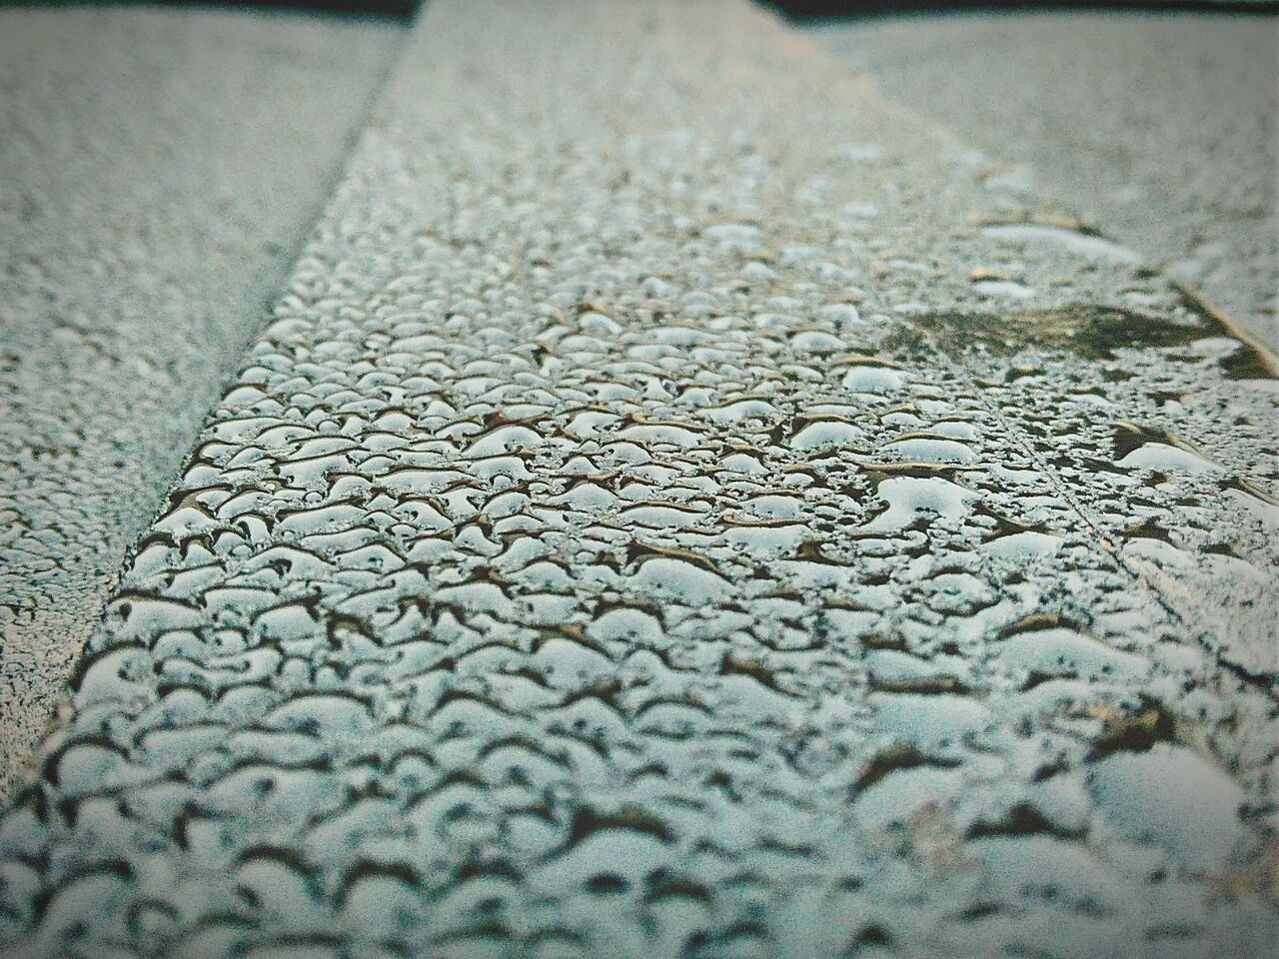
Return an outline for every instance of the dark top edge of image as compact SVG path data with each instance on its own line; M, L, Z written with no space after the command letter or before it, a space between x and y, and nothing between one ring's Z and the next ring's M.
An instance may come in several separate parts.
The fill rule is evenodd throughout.
M813 19L827 19L858 15L886 15L906 13L992 12L999 11L1043 12L1096 11L1198 12L1217 14L1279 14L1279 0L1075 0L1071 2L1048 0L761 0L765 5L794 20Z
M998 11L1004 10L1039 11L1093 10L1193 12L1228 14L1279 14L1279 0L1074 0L1068 3L1049 0L760 0L764 5L793 20L822 19L862 15ZM0 0L0 7L116 6L133 5L219 9L229 8L305 12L406 21L412 20L420 8L431 0L221 0L126 0L122 3L87 0Z
M316 14L406 22L412 21L424 0L293 0L191 0L0 0L0 8L123 7L133 6L163 8L188 8L194 10Z

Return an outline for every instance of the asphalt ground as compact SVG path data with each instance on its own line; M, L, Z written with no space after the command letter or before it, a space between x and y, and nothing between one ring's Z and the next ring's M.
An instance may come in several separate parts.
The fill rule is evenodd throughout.
M126 551L156 515L204 419L261 323L331 188L402 34L384 25L311 21L303 17L199 12L72 8L0 10L0 452L0 713L5 718L0 793L7 793L66 693L67 678L115 583Z
M1197 290L1275 351L1279 346L1279 216L1276 204L1279 166L1279 19L1271 15L1212 16L1203 13L1087 11L1022 12L1015 16L988 13L855 19L815 26L819 39L879 82L885 96L943 124L1005 166L1005 176L1031 190L1056 194L1086 221L1140 251L1170 275Z

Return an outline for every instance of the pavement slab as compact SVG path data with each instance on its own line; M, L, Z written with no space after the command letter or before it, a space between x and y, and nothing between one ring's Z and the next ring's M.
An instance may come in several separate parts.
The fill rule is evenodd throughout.
M1033 191L1043 188L1068 202L1081 217L1150 257L1173 277L1199 291L1273 349L1279 349L1279 129L1279 23L1272 4L1252 15L1213 16L1206 13L1083 11L870 18L823 23L814 28L822 42L876 79L887 97L944 124L1006 166L1003 175Z
M326 23L300 18L133 9L0 10L0 503L0 714L4 715L0 795L7 793L66 693L67 678L117 579L126 550L156 515L197 432L270 306L322 204L401 34L379 25Z
M1138 255L1004 179L982 155L879 97L871 83L748 3L436 2L430 4L264 332L208 421L165 510L142 537L73 680L74 714L44 746L42 771L0 819L0 939L22 956L814 956L863 955L1262 956L1279 931L1276 829L1279 652L1275 647L1279 384L1267 357Z

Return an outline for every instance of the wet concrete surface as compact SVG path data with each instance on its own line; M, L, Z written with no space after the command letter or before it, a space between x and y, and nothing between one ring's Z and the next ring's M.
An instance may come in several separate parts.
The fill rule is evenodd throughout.
M73 681L74 715L44 747L42 771L0 818L0 940L24 956L1263 956L1278 932L1276 824L1279 655L1274 643L1279 474L1274 428L1279 384L1266 360L1136 254L1000 175L984 157L898 107L807 39L746 4L436 3L430 5L271 318L207 423L165 509L142 537Z
M829 22L813 28L823 43L877 80L886 96L946 125L967 141L986 150L1009 182L1058 195L1086 220L1141 251L1183 283L1192 286L1275 350L1279 348L1279 129L1279 23L1270 4L1268 14L1215 16L1198 13L1092 11L916 16Z
M125 551L155 516L203 420L269 307L323 201L400 35L384 26L312 22L304 18L129 10L8 10L0 11L0 458L0 712L4 718L0 795L7 792L65 693L67 679L116 579Z

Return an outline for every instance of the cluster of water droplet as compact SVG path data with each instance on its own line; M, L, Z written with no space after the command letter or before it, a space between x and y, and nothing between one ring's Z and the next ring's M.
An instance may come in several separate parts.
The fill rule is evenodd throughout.
M445 4L390 95L392 121L373 129L267 333L211 420L172 500L140 546L75 683L75 718L50 746L44 776L0 822L0 926L41 954L77 955L818 956L946 947L949 953L1193 955L1276 927L1265 830L1273 813L1274 672L1232 670L1207 602L1169 587L1146 564L1184 578L1130 521L1159 524L1194 563L1248 564L1262 593L1275 585L1254 563L1272 543L1273 444L1257 420L1274 394L1237 391L1221 362L1238 352L1160 281L1088 249L1042 254L1037 236L911 235L909 221L939 209L903 194L951 169L949 204L989 196L974 163L848 152L815 113L785 120L786 87L714 110L678 83L698 42L658 29L616 64L587 30L555 64L559 107L544 90L502 84L550 48L555 27L504 13L508 62L457 83L433 50L479 69L494 41ZM968 276L981 258L1036 278L1067 267L1080 283L997 308ZM655 76L653 99L676 114L614 117L595 99ZM1187 333L1182 343L1143 349L1130 331L1154 317ZM832 210L827 198L871 193L896 211L872 232L868 199ZM770 80L769 26L752 20L754 62ZM1247 465L1215 458L1231 442L1267 458ZM803 127L784 147L763 130L769 120ZM1175 418L1202 442L1148 432ZM1104 305L1069 304L1093 286L1114 293ZM677 125L694 114L710 127L697 137ZM1211 550L1213 529L1232 531L1229 550Z

